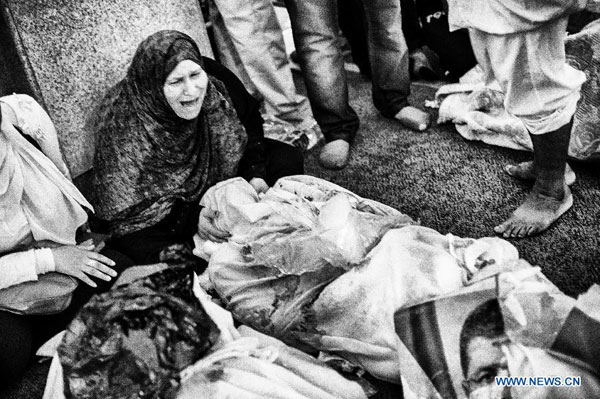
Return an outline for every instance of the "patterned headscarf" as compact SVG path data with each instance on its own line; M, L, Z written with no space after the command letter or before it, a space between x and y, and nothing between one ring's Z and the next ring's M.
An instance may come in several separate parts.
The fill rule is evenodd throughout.
M219 181L235 176L247 139L246 133L232 105L223 83L210 76L206 94L199 117L191 121L178 117L168 103L162 91L166 78L181 61L190 60L203 67L199 49L190 37L178 31L159 31L146 39L139 45L125 78L110 90L101 103L92 123L92 128L96 135L96 150L94 162L94 185L93 202L99 217L109 222L111 234L116 236L126 234L155 224L167 216L176 200L198 201L207 188Z

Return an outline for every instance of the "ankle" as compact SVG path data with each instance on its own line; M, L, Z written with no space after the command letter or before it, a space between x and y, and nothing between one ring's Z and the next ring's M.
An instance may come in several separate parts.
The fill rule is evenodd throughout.
M533 188L533 192L539 194L559 200L564 199L567 190L567 186L565 181L564 176L560 179L543 179L538 177L535 183Z

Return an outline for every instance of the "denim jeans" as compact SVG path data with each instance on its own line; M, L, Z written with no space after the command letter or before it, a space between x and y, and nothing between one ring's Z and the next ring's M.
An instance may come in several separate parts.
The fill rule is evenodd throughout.
M337 10L337 0L285 0L290 17L296 46L314 116L321 128L327 141L342 139L352 142L359 125L358 116L349 103L348 90L344 67L344 61L338 39L339 26ZM410 90L408 51L401 26L400 0L363 0L367 20L369 51L372 73L372 90L374 105L384 116L391 117L408 104L407 100Z

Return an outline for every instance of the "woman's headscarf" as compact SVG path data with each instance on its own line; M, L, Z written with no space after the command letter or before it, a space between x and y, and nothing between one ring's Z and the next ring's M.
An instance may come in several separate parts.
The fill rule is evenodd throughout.
M92 128L96 135L96 150L94 162L94 203L99 218L109 221L112 235L123 235L155 224L167 216L176 200L197 201L207 188L219 181L235 176L247 139L246 133L237 116L222 82L209 76L209 83L200 114L195 120L186 120L178 117L168 104L163 92L164 83L167 77L182 60L190 60L203 67L199 49L190 37L178 31L159 31L146 39L139 45L125 78L110 90L101 103L92 123Z

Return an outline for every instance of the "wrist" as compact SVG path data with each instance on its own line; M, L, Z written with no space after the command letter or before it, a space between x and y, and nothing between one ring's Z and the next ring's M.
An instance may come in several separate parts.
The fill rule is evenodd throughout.
M56 270L56 266L53 254L51 248L42 248L34 250L34 254L36 259L36 272L38 275L47 273L52 272Z

